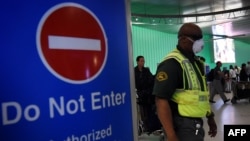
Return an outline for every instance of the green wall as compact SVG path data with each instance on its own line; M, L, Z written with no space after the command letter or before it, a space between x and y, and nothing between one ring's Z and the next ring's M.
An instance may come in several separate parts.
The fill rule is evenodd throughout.
M170 34L154 30L141 27L134 25L132 25L132 40L133 50L134 66L136 66L136 57L139 55L143 55L145 58L145 66L150 68L151 72L155 74L157 66L157 65L166 55L167 54L175 48L176 48L177 42L177 35L175 34ZM245 62L250 61L249 52L250 54L250 45L239 41L235 41L236 57L236 63L231 65L236 65L241 66L242 63L247 63ZM204 38L205 44L203 51L196 55L204 56L206 60L206 64L210 66L210 68L216 67L213 58L213 43L211 39L207 36L205 34ZM230 64L223 64L222 68L223 67L227 67L228 68Z
M176 35L172 34L168 34L161 32L144 28L135 26L132 26L132 40L133 50L134 62L134 66L136 66L136 57L139 55L143 55L145 59L145 66L150 68L151 72L155 75L157 64L162 60L164 56L174 48L176 47L176 44L177 40Z
M235 45L236 59L236 65L241 66L242 63L248 63L246 62L250 61L250 54L249 56L250 52L250 45L243 42L237 41L235 41Z

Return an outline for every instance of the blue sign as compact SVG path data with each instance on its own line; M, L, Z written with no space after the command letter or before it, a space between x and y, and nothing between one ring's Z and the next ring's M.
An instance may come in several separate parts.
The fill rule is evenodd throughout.
M126 0L109 0L105 1L97 0L75 0L68 2L61 0L40 0L36 1L30 0L28 1L6 1L1 3L0 14L1 24L0 44L1 48L0 63L1 67L0 80L1 83L0 88L0 141L15 141L19 140L28 141L95 141L99 140L116 141L132 141L134 137L131 95L131 76L130 71L132 67L129 62L131 54L128 49L129 45L128 21Z

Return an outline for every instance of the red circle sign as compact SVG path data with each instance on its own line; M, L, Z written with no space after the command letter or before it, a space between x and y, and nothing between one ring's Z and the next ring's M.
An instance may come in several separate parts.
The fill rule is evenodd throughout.
M73 3L63 3L53 7L45 13L40 22L37 32L37 46L40 57L45 65L51 73L60 79L67 82L71 83L80 84L88 82L92 80L97 77L104 67L106 62L107 54L107 41L105 33L103 28L97 17L89 10L85 7L81 5Z

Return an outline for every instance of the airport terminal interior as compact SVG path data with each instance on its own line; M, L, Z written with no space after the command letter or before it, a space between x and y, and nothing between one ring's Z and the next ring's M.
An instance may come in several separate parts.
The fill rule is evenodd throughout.
M156 123L157 127L146 132L142 118L142 108L139 104L138 96L134 74L137 63L136 58L141 55L145 58L145 66L152 74L151 80L164 80L171 78L178 78L175 82L179 82L182 71L177 71L177 77L168 77L176 71L167 74L165 70L155 79L157 67L162 62L166 55L173 51L181 40L178 36L179 29L185 23L194 23L201 27L204 44L198 46L202 51L197 54L197 58L203 57L205 66L204 74L216 67L216 62L220 61L222 65L221 70L227 72L231 65L238 69L249 62L250 69L250 0L119 0L96 1L86 0L63 0L13 1L3 1L0 9L1 29L1 50L0 60L1 68L0 111L1 115L0 136L0 141L14 141L18 140L29 141L84 141L110 140L117 141L143 141L168 141L163 132L162 126ZM225 79L225 83L232 88L224 90L227 102L223 101L219 94L215 93L214 101L210 101L209 105L214 113L217 126L217 135L212 139L208 134L209 128L206 117L204 117L205 141L224 141L224 125L250 125L250 70L249 77L242 85L237 79L235 87L228 83L231 79ZM196 63L194 69L182 75L189 82L169 86L170 79L167 84L169 93L174 92L171 88L178 87L182 84L190 85L185 88L191 91L184 109L195 114L188 117L198 117L209 116L208 102L207 95L200 91L205 90L206 84L197 66L202 70L203 66ZM195 42L201 39L200 29L195 35L183 34L190 42L188 46L190 51ZM148 100L152 107L152 118L157 122L156 116L155 97ZM190 102L197 104L203 103L205 108L194 105L191 110L185 108ZM176 100L186 99L179 95L187 91L176 91ZM190 62L178 68L185 67L187 71L192 67ZM161 102L163 108L167 109L165 103ZM184 57L179 60L187 62ZM199 72L199 76L192 72ZM192 126L193 129L201 127ZM163 84L157 88L163 88ZM238 96L244 93L244 97ZM195 113L199 110L199 116ZM193 125L201 125L197 123Z
M202 55L206 58L206 62L211 68L215 66L215 61L223 60L223 67L227 68L231 65L236 65L241 66L242 63L247 63L250 59L246 53L250 51L250 28L248 28L250 24L250 1L246 0L177 0L179 1L171 0L161 0L157 1L151 0L131 0L132 25L133 39L138 39L134 41L139 43L139 35L145 38L150 38L154 45L158 46L158 42L162 42L149 35L143 35L147 33L153 34L157 31L157 35L162 34L167 35L168 43L164 42L163 44L173 45L177 40L173 43L172 43L171 39L176 38L181 23L190 22L197 23L203 30L206 45L213 48L208 50ZM216 95L214 99L215 103L210 103L215 115L215 119L217 124L218 130L216 137L212 138L208 136L208 126L206 122L206 118L204 118L204 128L206 133L205 137L205 141L224 141L224 125L246 125L250 124L250 114L249 110L250 106L250 102L248 97L229 102L224 104L219 95ZM220 39L230 39L234 40L233 43L226 43L227 45L234 44L233 48L235 59L231 60L228 60L228 55L224 56L216 55L216 52L213 52L217 43L214 42ZM135 57L140 54L145 55L146 63L150 68L153 74L154 73L158 62L151 59L152 50L144 51L148 49L145 44L133 44ZM139 134L138 141L163 141L164 137L161 131L149 134L145 133ZM225 93L227 98L232 99L235 94L232 91ZM161 52L167 53L161 50L158 54L153 55L159 60L158 56L162 57ZM222 30L216 30L216 26L223 27ZM142 50L138 49L140 45L144 45Z

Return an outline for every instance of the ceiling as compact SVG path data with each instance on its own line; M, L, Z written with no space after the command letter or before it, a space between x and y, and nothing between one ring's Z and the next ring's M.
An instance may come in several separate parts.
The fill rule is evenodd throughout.
M134 25L152 29L164 32L176 34L179 28L183 23L188 22L193 22L197 24L202 28L203 34L211 35L211 39L213 37L225 38L226 37L232 38L246 42L250 44L250 0L131 0L132 23ZM211 28L216 25L218 30L216 34ZM217 36L212 36L213 35L219 35Z

